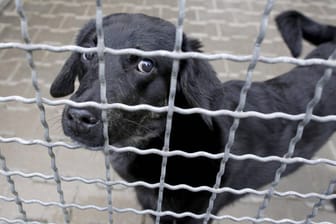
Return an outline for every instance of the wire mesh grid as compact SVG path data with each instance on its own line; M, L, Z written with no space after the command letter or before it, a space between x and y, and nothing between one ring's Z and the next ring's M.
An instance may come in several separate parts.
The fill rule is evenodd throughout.
M6 223L44 223L39 221L31 221L25 205L33 204L45 207L56 207L60 209L65 223L71 223L70 209L86 210L91 209L108 213L108 223L113 223L114 215L118 213L134 213L140 215L150 214L156 217L155 223L160 223L160 218L165 215L180 217L188 216L203 219L205 224L211 219L222 221L264 223L334 223L332 222L315 222L311 220L318 215L318 210L325 200L335 199L336 195L333 193L336 179L331 179L324 193L301 193L294 191L277 192L276 188L281 180L281 176L288 164L299 162L310 165L324 164L330 166L336 166L336 161L331 159L309 159L293 157L296 144L301 138L304 127L311 121L324 122L336 121L336 115L322 116L315 116L312 111L320 99L323 88L331 74L332 69L327 69L321 79L316 85L315 94L307 106L306 113L295 115L280 112L265 114L255 111L243 111L247 94L253 79L253 74L257 63L265 63L269 64L286 63L305 66L315 64L324 64L332 67L336 66L333 55L330 60L314 59L299 59L288 57L267 57L259 55L268 26L269 17L275 2L270 0L265 3L258 34L251 55L242 56L222 53L216 54L210 54L194 52L181 52L182 37L185 14L185 0L178 1L179 5L175 46L174 52L160 51L147 52L136 49L111 49L104 46L104 34L102 25L103 9L102 1L96 0L96 27L98 39L98 45L94 48L86 48L71 45L63 46L56 46L45 44L32 44L29 34L27 20L21 0L16 0L16 10L20 20L23 43L12 42L8 43L0 43L0 49L8 49L12 48L25 51L28 64L31 71L31 79L35 92L35 98L13 96L0 97L0 103L6 103L17 102L25 104L34 104L38 107L40 115L40 122L44 131L44 138L29 140L18 137L6 137L0 136L0 142L3 148L6 143L17 143L23 145L40 145L47 149L53 175L47 175L39 172L33 173L11 170L6 164L6 157L0 152L1 175L6 178L12 197L0 195L0 201L15 203L20 219L8 219L5 214L0 214L0 221ZM48 123L46 119L45 106L69 105L76 107L85 107L90 106L102 109L102 116L104 123L104 132L105 178L85 178L78 176L61 176L56 161L55 148L62 146L68 149L77 149L79 146L61 141L53 141L50 136ZM179 59L196 58L207 60L226 60L249 63L244 86L241 90L239 104L235 111L224 110L212 111L201 108L182 109L174 106L177 76L179 68ZM117 55L132 54L143 56L162 56L174 59L168 105L163 107L156 107L149 105L137 105L133 106L116 103L112 104L107 104L104 53ZM59 52L76 51L81 53L88 52L97 52L99 57L99 77L101 89L101 103L89 102L78 103L70 100L50 100L42 97L38 81L38 75L33 52L41 51ZM230 129L229 138L223 153L213 154L202 151L192 153L176 150L170 151L169 142L173 113L189 114L196 113L202 113L211 116L220 116L224 115L233 117L234 121ZM108 144L106 109L119 109L131 111L148 110L167 113L165 141L163 149L149 149L145 150L132 147L117 148ZM300 121L296 133L288 147L288 153L282 157L273 156L263 157L251 154L237 155L230 152L231 148L235 141L235 134L241 118L254 117L265 119L281 118ZM154 154L163 156L160 182L153 184L140 181L135 182L117 181L112 180L108 155L110 150L118 152L131 152L143 155ZM178 155L189 158L204 157L215 159L221 159L221 165L218 171L216 181L213 187L204 186L194 187L182 184L172 185L165 183L165 171L169 157ZM269 188L262 190L246 188L240 190L220 186L220 182L225 172L226 163L229 159L238 160L245 160L252 159L262 162L278 161L282 164L275 174L274 180ZM165 189L184 189L197 192L206 190L212 193L206 214L194 214L190 212L178 213L171 211L162 211L162 199ZM254 217L248 216L238 217L230 215L216 215L211 213L217 194L223 192L230 192L236 194L252 194L264 197ZM137 186L159 189L157 205L157 210L144 210L133 208L119 208L114 206L112 198L112 187L119 185L129 188ZM294 220L287 218L277 220L264 215L272 197L276 197L291 197L303 199L313 198L318 199L304 219L300 220ZM90 203L86 205L66 202L63 185L69 182L81 182L85 184L101 184L106 190L106 206L98 206ZM47 181L54 181L57 187L58 200L49 202L21 197L15 180L17 176L24 178L35 178Z

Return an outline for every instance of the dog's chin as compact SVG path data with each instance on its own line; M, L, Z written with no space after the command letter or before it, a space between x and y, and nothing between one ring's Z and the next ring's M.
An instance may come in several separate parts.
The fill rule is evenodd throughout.
M103 134L101 134L99 130L92 129L88 131L89 132L83 134L79 134L74 131L68 126L63 125L63 130L64 134L68 137L75 143L81 147L94 151L97 151L102 150L100 149L104 147L104 141Z
M96 141L95 140L97 139L89 138L87 140L79 137L75 137L69 136L74 145L78 146L78 147L86 149L92 151L104 151L105 145L104 140L103 138ZM109 145L113 147L122 148L130 145L124 143L126 142L130 142L125 140L125 141L109 143Z
M82 148L84 148L93 151L99 151L104 150L104 140L102 139L84 138L86 139L76 136L68 136L72 141L74 144Z
M95 146L81 145L82 148L92 151L104 151L104 146Z
M104 145L100 145L94 146L96 145L90 145L77 141L72 139L72 142L77 146L81 148L82 148L92 151L103 151L104 149Z

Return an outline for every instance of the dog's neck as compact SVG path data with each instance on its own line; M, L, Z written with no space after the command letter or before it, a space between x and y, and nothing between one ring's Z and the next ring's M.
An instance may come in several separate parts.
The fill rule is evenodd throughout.
M177 113L174 113L171 134L170 146L171 150L182 150L188 152L193 152L197 151L206 150L213 151L216 147L218 150L219 143L217 143L218 139L222 139L218 137L218 133L215 126L209 127L209 120L211 124L211 117L206 117L198 113L185 115ZM186 108L192 108L193 106L189 104L185 97L181 94L177 94L175 104L177 107ZM208 149L205 147L209 147L209 142L213 142L214 149Z

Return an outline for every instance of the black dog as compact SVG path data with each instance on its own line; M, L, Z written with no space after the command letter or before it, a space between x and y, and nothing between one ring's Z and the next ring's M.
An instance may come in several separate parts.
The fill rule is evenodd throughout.
M142 58L134 55L118 56L105 54L108 103L124 103L129 105L146 104L157 106L166 106L173 60L163 57ZM283 112L290 114L304 113L308 102L312 99L316 83L322 76L326 67L319 65L297 67L289 72L271 80L253 83L247 95L245 111L256 111L264 113ZM181 60L175 105L182 108L200 107L212 110L226 109L235 110L239 100L239 94L244 81L230 81L222 84L207 61L195 59ZM114 14L104 18L105 45L114 49L135 48L147 51L156 50L173 50L176 26L163 20L139 14ZM210 153L219 153L223 152L233 120L231 116L222 116L212 117L198 114L186 115L174 113L172 133L170 142L171 150L183 150L187 152L206 151ZM260 156L283 156L287 152L290 140L295 135L299 121L280 119L264 120L259 118L251 117L241 120L231 152L238 155L253 154ZM152 148L162 149L165 129L166 114L147 111L128 112L121 110L108 110L108 121L109 143L115 146L134 146L141 149ZM336 27L321 25L309 19L296 11L284 13L277 17L277 24L282 35L295 56L300 55L302 38L319 46L309 54L308 58L328 58L336 47ZM82 54L74 52L69 58L51 87L51 95L55 97L65 96L73 92L75 79L79 78L80 86L71 99L76 102L93 101L100 102L100 86L98 78L98 60L96 54ZM213 186L219 167L219 161L203 157L189 158L174 156L168 158L167 172L165 181L171 185L186 184L192 186ZM64 110L62 122L65 134L83 145L96 149L104 144L102 130L101 111L91 107L82 109L66 106ZM230 158L220 185L236 189L249 188L259 188L271 182L281 163L277 162L264 163L251 160L237 161ZM151 183L159 183L162 157L157 155L139 155L132 153L119 153L111 152L110 159L115 170L128 181L145 181ZM165 189L162 209L179 213L188 211L199 214L204 213L208 206L210 193L205 191L195 192ZM333 122L321 123L312 120L304 130L302 140L297 144L294 156L309 158L328 140L335 130L336 126ZM325 87L320 101L314 111L315 115L325 116L336 113L336 72ZM144 209L156 209L157 203L158 189L148 189L144 187L136 187L138 200ZM90 21L80 32L77 39L78 46L93 47L97 44L95 21ZM217 196L212 214L241 196L229 193L222 193ZM190 217L178 218L163 216L160 223L201 224L203 219L194 219ZM197 41L183 36L183 51L200 51L201 44ZM287 175L298 169L301 164L290 164L283 175Z

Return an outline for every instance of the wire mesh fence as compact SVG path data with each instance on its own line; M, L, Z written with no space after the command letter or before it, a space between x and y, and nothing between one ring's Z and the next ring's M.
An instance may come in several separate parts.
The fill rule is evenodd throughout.
M22 41L4 41L0 43L3 58L12 49L25 53L25 60L31 75L29 79L31 88L29 98L19 91L15 94L5 94L0 97L0 104L5 106L7 111L18 105L35 105L38 109L34 113L38 112L39 124L42 129L42 135L27 138L4 131L0 136L0 174L4 179L5 190L0 190L0 200L4 207L0 207L0 222L9 223L51 223L55 222L76 223L75 213L79 211L98 210L100 219L93 215L93 223L123 223L115 218L120 214L135 214L135 218L130 221L124 216L120 218L125 223L151 223L151 220L138 220L145 215L156 216L155 223L160 223L161 216L190 217L204 219L204 223L208 223L211 218L220 223L324 223L334 223L335 215L331 212L327 215L318 211L324 202L336 198L334 193L335 179L332 174L328 181L319 185L322 193L296 190L277 190L282 181L281 175L289 164L301 162L314 168L320 166L322 170L336 166L336 159L331 157L307 159L293 156L296 144L301 138L303 129L310 121L323 122L336 122L336 115L316 116L312 111L320 99L320 95L331 74L331 69L326 70L324 75L316 85L315 95L307 106L306 113L294 115L281 112L266 114L255 111L244 111L247 93L256 73L256 67L259 63L272 65L285 63L305 66L315 64L322 64L334 67L336 64L335 60L309 59L298 59L290 57L282 57L263 56L261 51L269 26L270 14L277 3L271 0L259 2L257 31L252 51L244 55L239 55L220 51L213 53L181 52L182 36L189 3L197 5L198 1L178 1L176 13L176 39L174 51L143 51L136 49L112 49L105 47L102 23L103 16L107 11L102 1L91 2L90 8L94 8L98 38L97 47L88 48L72 45L58 45L32 42L36 38L29 28L29 21L22 1L16 0L15 5L16 15L12 14L19 22ZM158 107L150 105L126 105L117 103L107 104L104 53L116 55L131 54L142 56L162 56L174 59L168 106ZM179 68L179 59L196 58L218 62L242 63L245 69L245 84L241 91L239 104L235 111L224 110L210 111L203 108L182 109L174 106L174 97L176 89L176 81ZM90 106L101 109L104 122L104 154L101 158L103 162L99 175L92 173L92 179L76 173L68 175L62 175L65 169L76 169L70 161L67 168L60 166L60 161L71 157L61 157L57 156L59 148L76 157L79 146L60 139L56 141L51 137L47 111L65 105L80 107ZM101 103L91 102L78 103L67 99L55 100L48 99L41 89L41 83L38 68L38 54L42 52L61 54L72 51L81 52L97 52L99 59L99 72ZM223 153L213 154L202 151L191 153L177 150L169 151L169 144L172 116L174 112L185 114L201 113L211 116L230 116L235 119L230 129L229 138ZM119 109L131 111L148 110L167 113L165 141L163 149L139 149L132 147L119 148L108 144L106 109ZM297 130L297 135L293 137L287 153L284 157L273 156L263 157L251 154L237 155L231 153L231 148L235 141L235 134L241 118L254 117L265 119L279 118L300 121ZM222 160L214 186L193 187L184 184L172 185L165 183L165 170L169 157L178 155L189 158L202 157ZM276 160L282 164L275 174L274 180L270 186L260 190L251 188L237 189L219 186L225 172L226 164L229 159L244 161L252 159L264 163ZM109 151L124 152L131 152L142 155L156 154L163 157L160 182L152 184L140 181L130 182L114 178L108 158ZM162 198L166 189L185 189L189 191L208 191L212 193L206 214L196 214L189 212L180 213L162 210ZM217 215L211 213L214 201L220 192L229 192L240 195L249 194L260 198L248 214L240 210L237 216L224 212ZM115 204L116 198L114 194L122 189L119 198L124 196L128 190L137 186L159 189L157 210L142 210L139 206L134 204L122 206ZM305 211L305 215L295 218L279 214L278 218L268 217L267 209L271 206L271 198L304 200L312 203ZM103 203L96 204L89 198L83 201L76 200L77 194L86 194L84 192L68 190L74 187L71 183L78 183L98 187L104 198ZM47 194L54 194L51 200L40 199L34 194L24 193L26 188L34 188L36 184L30 184L30 180L40 183L46 182L57 188L46 187ZM50 175L43 172L32 172L30 168L17 169L9 164L8 160L25 163L40 163L50 167ZM20 153L30 147L40 147L33 155L47 151L47 155L35 161L27 161ZM36 218L31 215L34 211L31 206L40 213L49 209L57 210L63 220L55 220L51 217L42 217ZM16 155L10 153L7 148L22 146ZM336 11L336 5L327 1L323 3ZM5 207L10 207L14 215L7 215ZM111 7L119 7L122 3L107 3ZM212 1L218 10L222 1ZM245 3L251 8L253 3L246 1ZM9 122L2 115L2 123ZM320 3L309 3L318 8ZM144 5L148 5L151 1L143 1ZM132 7L132 2L124 5ZM41 7L48 5L41 2ZM88 167L90 162L84 161ZM58 5L52 10L57 11ZM234 0L228 2L234 5ZM164 11L165 6L158 11ZM197 34L202 38L202 33Z

